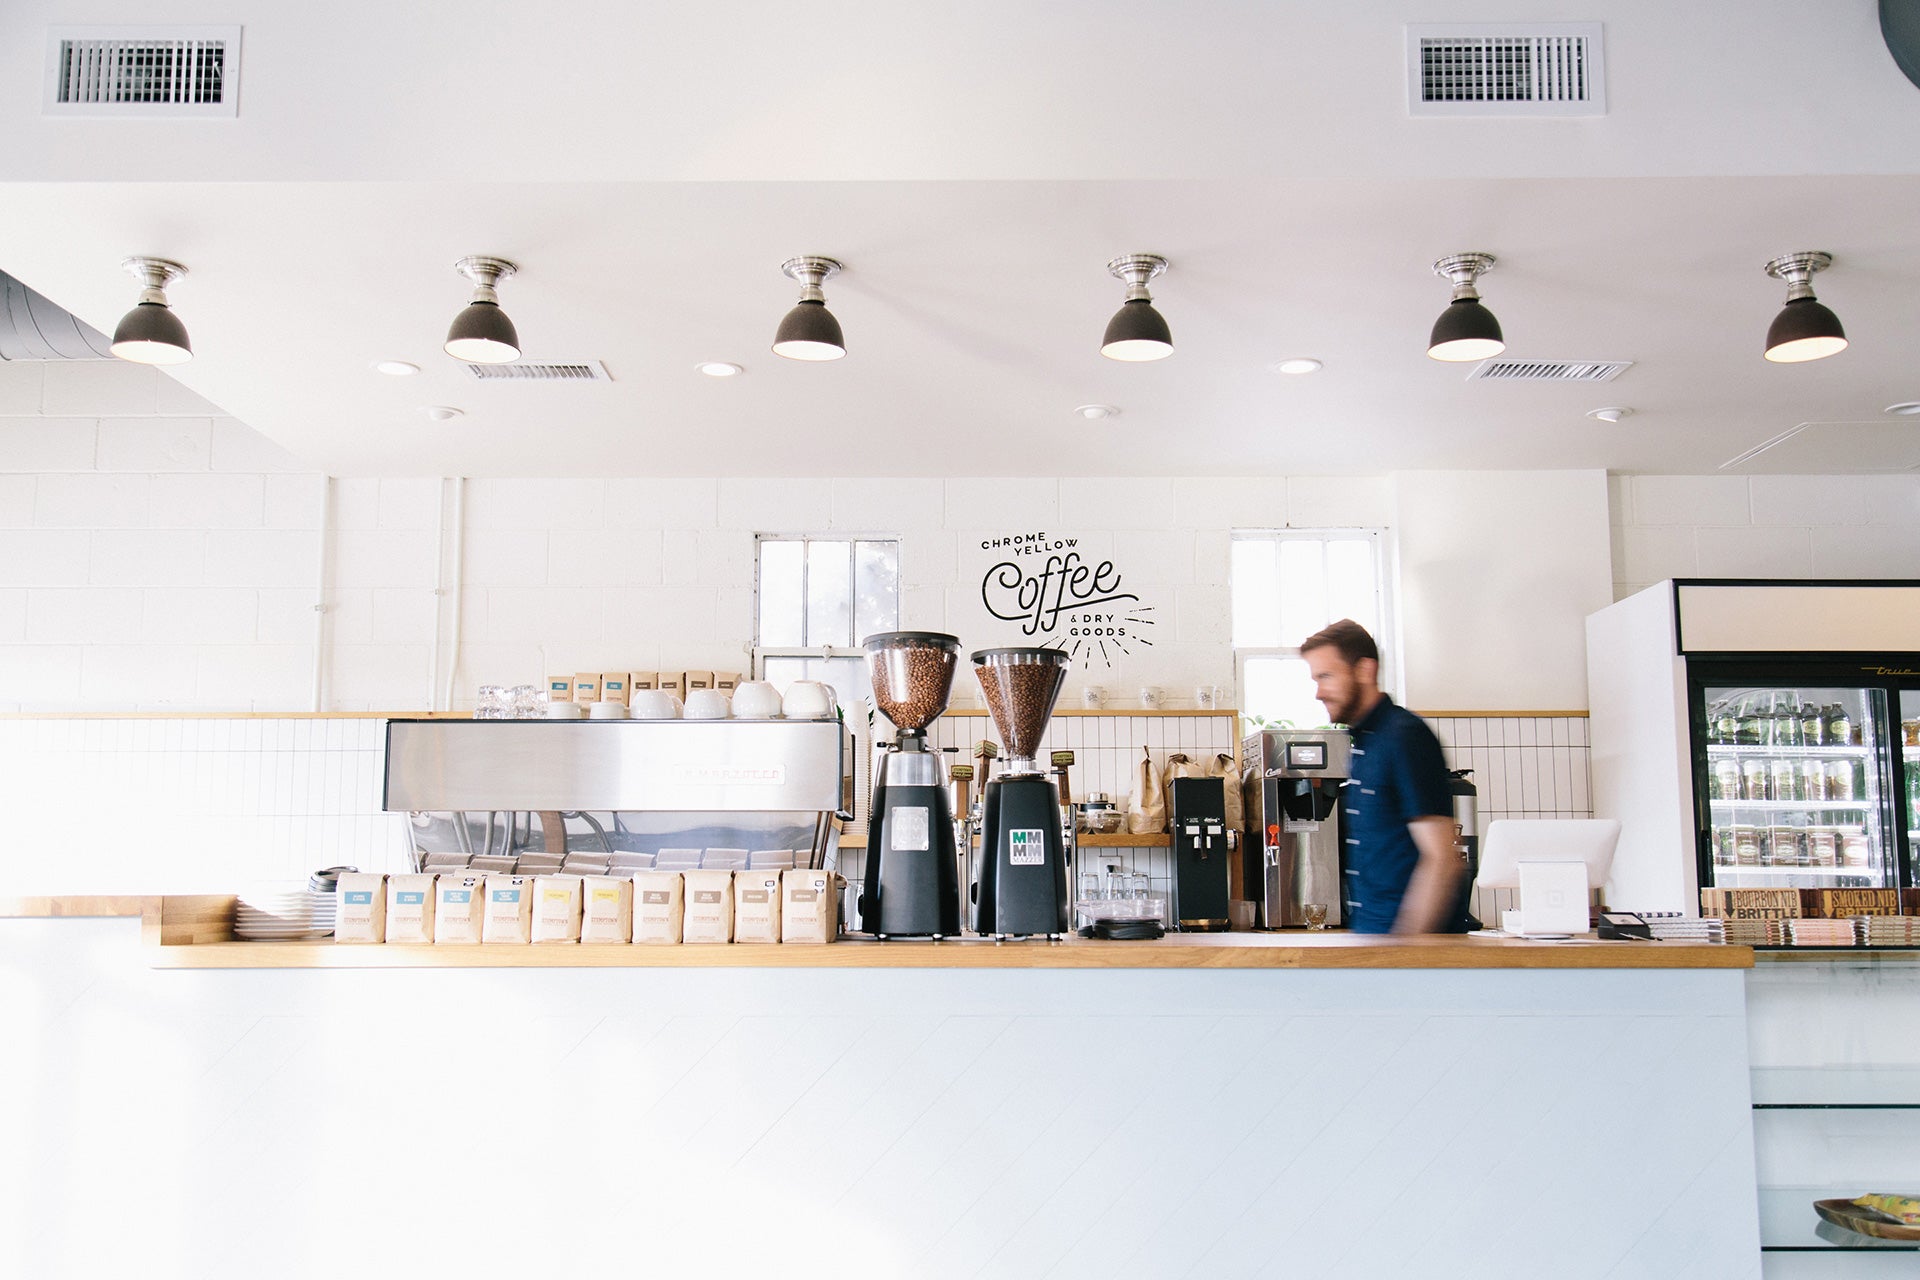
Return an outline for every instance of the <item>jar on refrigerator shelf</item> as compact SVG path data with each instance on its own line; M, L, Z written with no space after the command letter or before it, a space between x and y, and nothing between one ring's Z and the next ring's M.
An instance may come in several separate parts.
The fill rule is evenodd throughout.
M1840 829L1840 863L1849 868L1866 867L1870 860L1870 846L1864 828L1850 827Z
M1920 718L1902 720L1902 730L1904 746L1911 749L1920 749Z
M1838 759L1825 762L1825 799L1829 801L1846 801L1864 797L1858 762L1848 759Z
M1760 845L1759 828L1751 826L1734 826L1732 830L1734 846L1734 860L1737 865L1747 867L1759 865L1761 852Z
M1741 798L1750 801L1763 801L1769 799L1769 771L1767 762L1762 759L1749 759L1741 763L1742 784Z
M1793 801L1805 799L1800 793L1800 780L1796 762L1790 759L1776 758L1770 762L1769 794L1775 801Z
M1799 798L1805 801L1815 802L1825 798L1825 774L1824 763L1817 759L1805 759L1798 763L1799 785Z
M1808 864L1819 867L1832 867L1838 864L1838 833L1833 827L1809 827L1806 833L1805 842Z
M1729 827L1717 827L1712 830L1712 855L1714 864L1718 866L1730 866L1735 863L1734 830Z
M1722 759L1714 762L1712 773L1709 778L1709 793L1711 798L1722 800L1738 800L1743 798L1742 780L1739 763L1731 759Z

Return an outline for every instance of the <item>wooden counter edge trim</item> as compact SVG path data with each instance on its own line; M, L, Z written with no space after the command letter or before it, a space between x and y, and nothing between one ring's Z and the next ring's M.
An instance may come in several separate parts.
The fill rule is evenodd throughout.
M1060 944L894 943L682 945L511 945L447 946L316 942L149 946L146 953L152 968L327 968L641 968L1036 969L1541 970L1742 970L1752 965L1751 951L1740 947L1630 946L1616 952L1612 948L1431 945L1203 947L1080 942Z
M140 917L155 899L148 895L104 894L0 896L0 918Z

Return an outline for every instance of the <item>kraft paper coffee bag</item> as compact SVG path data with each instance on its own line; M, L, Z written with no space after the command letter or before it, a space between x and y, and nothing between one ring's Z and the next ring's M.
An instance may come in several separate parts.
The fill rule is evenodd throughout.
M781 874L782 909L781 924L783 943L819 944L837 941L838 917L842 880L836 872L822 870L792 869Z
M685 897L683 940L688 943L726 943L732 940L734 900L731 871L711 870L694 870L682 873Z
M574 875L542 875L534 879L532 892L534 900L531 937L533 943L576 943L580 941L583 909L582 878Z
M633 874L633 941L637 944L679 944L683 934L685 898L682 874L676 871L643 871Z
M778 943L781 939L781 892L779 871L747 871L734 872L734 941L740 943Z
M533 878L518 876L488 876L485 885L485 902L482 941L489 943L510 943L525 944L530 942L533 902Z
M580 941L584 944L609 943L629 944L633 937L633 882L629 879L606 876L590 876L582 878L583 914Z
M392 876L388 878L385 940L390 943L432 943L434 934L435 892L436 876L425 874Z
M435 888L434 943L440 944L472 945L481 942L484 921L485 877L442 874Z
M386 895L384 886L385 876L377 873L343 873L338 878L336 889L338 895L334 936L336 941L346 943L377 943L385 941Z

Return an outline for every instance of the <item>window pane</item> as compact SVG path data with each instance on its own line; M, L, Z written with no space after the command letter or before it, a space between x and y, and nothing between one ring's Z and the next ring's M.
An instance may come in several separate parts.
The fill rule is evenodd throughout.
M1275 591L1275 543L1265 539L1237 539L1232 543L1231 596L1233 615L1233 644L1237 647L1273 647L1280 643L1280 603Z
M806 637L803 643L809 647L830 646L847 647L853 643L852 622L851 544L844 541L812 541L807 544L807 578Z
M1315 696L1315 691L1305 660L1294 657L1248 656L1243 664L1242 714L1248 718L1259 717L1270 727L1317 727L1326 724L1326 712Z
M1291 539L1279 543L1279 591L1281 612L1278 645L1293 646L1330 622L1323 545L1319 540Z
M805 543L795 540L762 540L759 545L758 610L758 644L762 647L797 647L805 643L804 628L803 574Z
M870 635L899 629L898 586L898 543L889 541L862 541L855 544L855 623L853 638L856 643Z
M1342 539L1326 543L1326 554L1329 621L1345 617L1357 622L1378 637L1377 592L1372 543L1368 540Z
M809 660L801 657L779 656L768 656L763 659L761 678L773 684L783 695L788 685L795 681L810 678L806 673L806 665Z

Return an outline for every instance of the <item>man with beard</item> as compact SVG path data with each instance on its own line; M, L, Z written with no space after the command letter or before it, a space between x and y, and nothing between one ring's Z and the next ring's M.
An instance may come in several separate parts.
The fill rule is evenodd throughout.
M1352 733L1352 779L1343 790L1348 921L1354 931L1370 933L1435 933L1466 931L1466 868L1457 850L1449 781L1441 746L1429 727L1417 716L1398 705L1378 687L1379 659L1376 642L1361 625L1343 618L1303 641L1301 650L1331 723L1347 725Z

